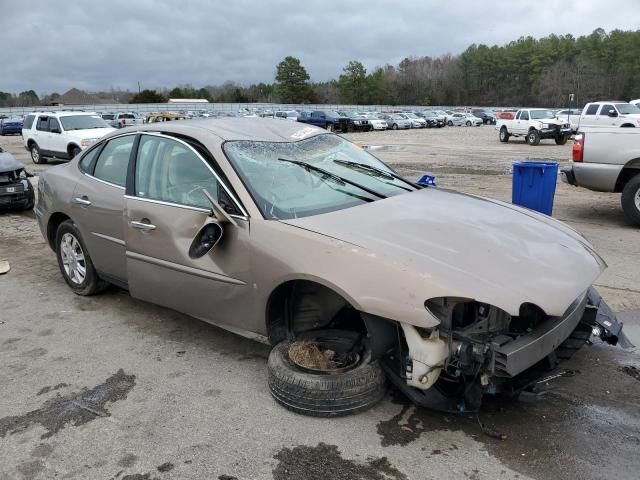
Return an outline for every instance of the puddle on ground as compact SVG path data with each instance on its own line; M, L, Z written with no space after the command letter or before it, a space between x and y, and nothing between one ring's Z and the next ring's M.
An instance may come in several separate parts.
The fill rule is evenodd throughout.
M107 417L111 415L105 407L106 403L126 399L128 393L135 384L135 375L127 375L121 368L117 373L108 378L105 382L88 390L65 396L59 396L45 402L41 408L27 413L23 415L0 418L0 438L4 438L8 434L13 434L21 432L32 426L39 424L48 431L40 437L43 439L51 437L68 424L75 426L82 425L91 421L98 417Z
M406 480L407 476L389 463L387 457L375 458L370 458L363 462L343 458L337 446L320 443L315 447L301 445L290 449L285 447L273 457L280 462L273 471L273 479L278 480L300 479L311 480L324 480L329 479L352 480Z
M529 397L527 401L486 396L479 415L471 414L450 415L415 406L399 393L395 392L392 401L402 407L399 413L377 425L377 432L384 447L397 445L406 446L431 432L442 431L461 431L482 443L489 453L514 470L538 478L563 480L570 477L583 478L631 478L638 467L638 461L619 462L614 459L633 459L640 448L640 416L627 408L622 408L616 401L607 406L607 400L596 406L578 395L574 396L554 390L545 390L543 396ZM454 445L434 445L430 442L423 450L431 451L431 455L455 456L458 447ZM492 431L506 436L505 440L490 437L483 433L479 422ZM619 392L605 391L613 398ZM599 388L596 382L591 388ZM617 377L624 376L614 371Z

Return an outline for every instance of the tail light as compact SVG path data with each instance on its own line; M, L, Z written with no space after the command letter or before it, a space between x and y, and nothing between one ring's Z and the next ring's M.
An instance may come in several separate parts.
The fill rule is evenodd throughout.
M575 136L575 140L572 149L572 160L575 162L583 162L583 157L584 143L585 135L586 134L582 133Z

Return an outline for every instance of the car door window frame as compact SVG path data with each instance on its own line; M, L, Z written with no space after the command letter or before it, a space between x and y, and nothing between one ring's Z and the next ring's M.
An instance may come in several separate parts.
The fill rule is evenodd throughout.
M211 173L233 203L235 207L242 214L229 214L231 217L244 220L248 220L250 217L247 211L229 187L205 158L201 154L201 153L188 142L175 136L164 134L160 132L143 132L138 135L135 147L135 155L130 159L125 192L125 198L135 199L141 201L172 206L209 213L211 209L159 200L141 197L136 194L135 181L135 175L137 163L140 140L142 136L149 136L158 137L165 140L175 141L184 146L194 154L206 167Z
M36 123L36 130L40 132L49 132L49 120L50 116L46 115L42 115L37 118ZM43 127L44 128L39 128L42 123ZM44 121L43 123L43 119L47 119Z
M137 153L138 144L140 135L136 133L127 133L120 135L110 137L93 148L89 149L82 156L78 162L78 168L83 174L92 179L107 185L118 188L122 190L126 190L126 185L128 182L131 169L131 165ZM99 178L94 175L96 164L107 144L111 141L118 138L126 137L128 136L135 136L129 158L125 186L118 185ZM92 151L94 150L94 148L99 149L96 155L91 162L88 169L84 170L80 165L83 158Z

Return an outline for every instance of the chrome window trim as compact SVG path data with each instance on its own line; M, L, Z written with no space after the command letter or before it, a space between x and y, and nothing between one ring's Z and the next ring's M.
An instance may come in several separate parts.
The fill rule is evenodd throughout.
M225 183L220 178L213 168L209 164L190 144L178 138L158 132L137 131L142 136L147 135L175 141L185 146L191 151L204 163L207 168L213 175L234 203L238 209L244 215L231 215L231 216L248 220L250 216L241 203L232 193ZM176 206L182 206L190 208L197 208L200 210L208 211L208 210L196 207L192 207L185 205L175 204L159 200L155 200L156 202ZM136 199L149 200L154 200L135 196Z
M145 202L175 207L196 211L204 213L209 214L211 213L211 209L175 203L141 197L134 196L128 195L124 195L125 199L135 200ZM247 220L250 218L241 215L233 214L228 214L232 217L238 219Z
M125 132L106 139L100 139L91 145L90 145L84 149L81 154L78 158L76 165L79 171L85 175L89 176L93 178L97 178L85 172L80 166L82 160L90 151L101 148L101 144L107 142L107 143L113 139L123 137L129 135L137 135L138 132ZM116 186L118 186L114 184L110 184L109 182L103 181L105 183Z
M82 172L83 174L91 179L95 180L106 185L114 187L120 189L124 191L126 188L122 186L114 184L110 182L101 179L85 172Z

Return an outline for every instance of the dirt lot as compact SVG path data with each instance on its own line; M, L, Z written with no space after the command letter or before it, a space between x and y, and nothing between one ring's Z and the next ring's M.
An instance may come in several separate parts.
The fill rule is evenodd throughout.
M413 407L392 392L377 407L356 417L326 420L297 416L276 405L268 393L265 368L268 348L172 311L131 299L127 293L114 288L93 298L76 297L63 283L54 256L42 240L32 213L0 214L0 259L9 259L12 269L0 282L0 479L265 479L494 479L637 478L640 467L640 356L601 344L586 347L561 368L565 375L539 384L547 394L513 403L487 402L479 417L444 415ZM425 171L435 172L440 186L510 201L510 163L527 159L551 159L565 163L570 155L570 145L560 147L546 141L532 148L517 140L501 145L492 127L440 129L348 135L411 178ZM627 224L621 212L618 195L597 194L558 183L554 215L585 234L610 266L597 282L600 292L625 321L627 333L637 345L640 341L640 230ZM0 144L37 173L51 166L32 166L17 137L0 137ZM507 440L497 440L482 434L478 420L507 435Z

